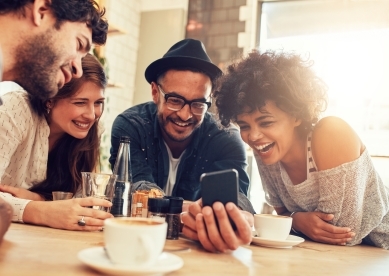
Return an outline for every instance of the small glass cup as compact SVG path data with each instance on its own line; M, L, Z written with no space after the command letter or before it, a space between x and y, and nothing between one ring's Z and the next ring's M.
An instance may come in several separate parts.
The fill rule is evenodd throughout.
M85 199L85 197L93 197L107 200L111 202L113 198L116 179L117 179L117 175L111 174L99 173L85 172L81 172L82 176L82 195ZM96 206L92 206L91 208L105 211L110 213L110 207Z
M58 200L62 200L71 199L73 197L73 193L69 192L55 191L52 192L53 200L53 201Z

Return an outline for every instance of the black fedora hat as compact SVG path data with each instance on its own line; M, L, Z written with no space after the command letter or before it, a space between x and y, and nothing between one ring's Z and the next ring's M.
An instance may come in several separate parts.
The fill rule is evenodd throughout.
M205 73L213 80L218 76L222 74L222 72L217 66L213 64L211 60L207 54L204 46L202 42L198 40L192 39L185 39L178 42L172 46L162 58L157 60L153 62L146 68L145 73L145 77L148 82L156 81L157 77L162 73L170 69L187 68L194 68L199 70Z

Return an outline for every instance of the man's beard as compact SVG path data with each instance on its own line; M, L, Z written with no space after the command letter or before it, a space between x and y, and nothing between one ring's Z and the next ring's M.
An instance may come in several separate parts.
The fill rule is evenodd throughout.
M56 95L59 89L57 81L57 76L60 69L59 57L60 53L56 52L54 47L55 43L53 36L53 31L32 38L19 46L16 50L15 78L13 80L26 90L31 95L44 101Z
M200 125L197 120L194 122L195 126L190 134L186 136L182 136L180 135L179 137L171 135L166 129L166 125L170 122L172 124L173 124L170 120L169 118L164 119L162 113L158 113L157 115L159 123L161 129L168 137L170 139L175 142L183 142L187 140L187 139L191 139L196 130L200 127Z

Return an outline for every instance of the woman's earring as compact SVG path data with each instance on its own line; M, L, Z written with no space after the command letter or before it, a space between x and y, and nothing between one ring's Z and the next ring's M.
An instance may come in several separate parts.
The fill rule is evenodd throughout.
M47 103L47 109L46 110L48 115L50 113L52 106L52 104L51 103Z

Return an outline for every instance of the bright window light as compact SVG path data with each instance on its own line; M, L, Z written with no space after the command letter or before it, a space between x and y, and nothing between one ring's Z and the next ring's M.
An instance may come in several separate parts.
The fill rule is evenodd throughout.
M346 1L334 0L311 0L305 1L265 2L262 6L262 10L260 34L260 50L292 51L315 61L313 68L328 86L329 105L325 115L334 115L343 118L354 128L366 145L371 155L378 156L389 156L389 16L389 1L383 0L350 0Z

